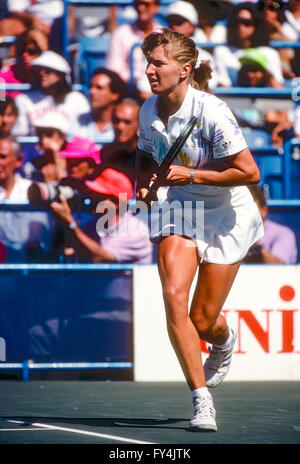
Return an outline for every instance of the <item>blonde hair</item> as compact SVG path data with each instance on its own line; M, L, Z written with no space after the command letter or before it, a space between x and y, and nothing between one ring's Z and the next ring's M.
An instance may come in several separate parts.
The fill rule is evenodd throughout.
M189 76L189 81L192 86L199 90L210 92L208 82L212 76L212 70L209 61L201 61L200 66L196 68L197 61L199 52L194 41L189 37L183 34L173 31L165 26L160 32L154 32L146 36L142 45L142 51L146 58L155 47L162 45L165 49L167 55L171 54L172 58L182 64L186 64L187 63L191 65L192 70Z

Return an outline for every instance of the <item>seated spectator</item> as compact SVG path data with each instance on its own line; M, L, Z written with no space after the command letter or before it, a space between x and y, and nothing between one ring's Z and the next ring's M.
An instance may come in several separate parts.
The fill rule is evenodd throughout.
M35 260L39 261L43 260L50 244L51 223L48 213L37 212L4 211L0 210L0 242L6 247L7 253L7 262L23 262ZM29 180L21 177L16 171L22 163L22 155L21 146L11 136L3 136L0 140L0 201L10 200L16 203L28 201L28 189L31 184Z
M266 28L267 28L270 40L277 41L297 41L299 37L297 33L288 21L286 21L285 11L287 4L281 0L260 0L258 3L258 7L262 12L262 18ZM289 79L296 76L292 68L292 61L295 55L294 48L283 48L279 49L279 53L282 65L284 77Z
M70 142L66 144L65 149L59 152L59 157L66 161L66 172L68 177L84 180L93 178L96 171L96 167L101 163L100 151L98 146L94 142L87 138L78 137L74 137Z
M16 37L30 29L34 28L33 18L28 16L21 12L16 11L14 12L9 12L1 19L0 24L0 36L14 36Z
M255 185L248 187L257 205L263 219L265 233L262 239L251 248L245 260L247 262L257 263L282 264L295 264L297 261L297 247L295 234L291 229L268 219L268 209L264 193L260 186Z
M50 205L57 215L68 227L72 231L74 247L77 252L79 261L85 260L95 262L152 263L152 246L149 240L148 226L142 221L131 214L127 209L126 204L122 206L120 202L120 194L124 194L128 201L133 197L133 189L130 181L124 174L113 169L107 168L94 180L85 182L88 192L92 196L94 206L92 210L95 218L84 231L75 221L67 201L61 195L61 203L54 202ZM101 221L102 214L107 214L109 219Z
M113 114L114 142L110 144L105 144L101 150L101 157L102 163L100 167L102 171L106 167L113 168L124 173L131 181L133 186L135 181L135 153L137 145L139 126L139 118L138 120L140 106L136 101L126 98L115 106Z
M9 135L13 135L13 129L18 117L18 109L13 98L7 96L4 101L0 100L0 136Z
M283 142L293 137L297 137L300 138L300 106L298 101L298 104L296 103L293 110L292 115L288 115L280 120L281 121L276 121L275 127L273 127L271 135L272 141L274 145L282 146Z
M294 35L292 40L297 41L299 40L300 36L300 0L290 0L288 6L285 10L285 19L289 24L293 30L294 31Z
M135 43L143 41L146 36L152 32L160 30L161 26L155 19L160 9L159 0L137 0L133 3L137 13L137 19L131 23L122 25L116 28L112 33L110 45L107 56L106 66L120 75L125 82L129 82L130 78L130 54L132 48ZM141 47L137 47L134 52L133 57L133 65L134 73L133 80L139 92L142 92L144 98L152 93L145 75L146 62L141 50Z
M27 0L8 0L8 7L9 11L14 12L21 12L33 21L34 27L37 27L43 30L48 34L49 34L51 26L54 20L62 16L63 14L63 0L33 0L35 1Z
M48 50L48 40L46 34L40 30L31 29L18 36L16 43L16 57L14 63L7 67L2 67L0 74L0 79L3 79L7 83L11 84L18 83L31 83L34 87L37 83L37 76L32 67L31 66L32 61L40 56L42 52ZM21 91L6 91L6 95L14 97L21 93Z
M105 68L97 68L93 73L90 83L89 94L89 98L91 110L85 113L80 114L72 130L73 134L79 136L92 138L101 136L109 140L113 140L114 136L112 121L112 116L114 105L126 95L126 85L116 72L110 70Z
M258 9L262 10L262 15L265 26L268 30L271 40L292 41L297 41L298 35L290 24L286 19L285 11L286 3L281 0L259 0L258 5Z
M68 119L63 112L56 110L48 112L37 121L35 126L35 130L38 136L39 141L36 147L27 149L27 155L21 167L22 176L33 181L55 182L66 176L66 169L65 162L59 157L59 153L67 146L67 134L69 130L69 123Z
M241 57L240 59L241 67L238 74L237 83L239 86L252 87L276 87L276 83L272 75L268 70L268 61L264 54L259 49L247 49ZM233 111L241 127L247 127L251 129L262 129L271 134L275 126L284 121L288 120L289 116L288 112L283 110L264 109L258 108L254 101L250 108L235 108Z
M212 42L213 43L222 43L226 42L226 37L227 29L226 25L218 21L219 17L223 19L230 15L231 7L230 2L215 2L194 0L193 3L197 9L198 13L198 27L196 33L196 40L200 43ZM227 3L226 6L222 4Z
M263 23L254 5L248 2L234 6L232 14L228 21L227 30L227 39L228 45L215 47L214 58L218 73L219 85L229 87L236 84L237 75L241 65L239 58L243 55L245 50L249 48L256 48L266 56L269 64L269 71L274 78L273 85L279 88L283 86L284 81L280 57L276 50L268 46L269 40L268 32Z
M180 0L172 3L166 11L166 20L168 21L170 29L174 30L176 32L184 34L192 38L196 44L202 40L199 37L199 28L197 27L199 22L198 15L196 8L189 2ZM210 61L213 72L212 73L212 77L210 81L210 87L213 88L217 85L218 79L216 73L216 68L214 64L212 55L206 51L200 48L198 48L200 55L200 59L204 61Z
M39 88L17 96L16 101L19 111L19 116L18 121L15 127L15 135L34 135L35 131L34 127L39 119L47 112L57 109L65 113L69 119L71 128L75 120L80 114L88 112L90 108L89 104L85 96L81 93L77 91L73 91L71 85L71 69L69 63L60 55L48 49L30 63L38 74L38 78Z

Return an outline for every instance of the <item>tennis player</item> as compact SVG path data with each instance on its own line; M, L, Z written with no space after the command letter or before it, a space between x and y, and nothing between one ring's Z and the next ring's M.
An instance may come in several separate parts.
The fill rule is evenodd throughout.
M158 268L161 281L165 306L168 334L192 394L194 413L189 425L192 431L217 431L216 414L208 387L215 387L223 380L229 369L236 336L235 331L229 327L220 312L231 288L242 260L251 245L263 235L263 226L259 212L246 185L258 183L260 179L259 171L234 117L226 104L210 93L200 90L206 88L207 63L199 63L197 49L194 42L186 36L163 28L161 32L153 33L145 38L142 47L147 63L146 74L154 95L145 101L140 110L140 133L137 154L138 199L143 200L148 192L148 184L145 168L159 165L164 156L191 117L196 115L198 122L175 162L171 165L161 190L166 193L165 204L190 202L194 208L202 201L204 206L204 228L195 234L193 219L184 217L185 231L180 230L175 220L152 233L151 240L158 243ZM201 355L200 338L213 346L203 367ZM189 309L190 288L198 269L199 273L195 290Z

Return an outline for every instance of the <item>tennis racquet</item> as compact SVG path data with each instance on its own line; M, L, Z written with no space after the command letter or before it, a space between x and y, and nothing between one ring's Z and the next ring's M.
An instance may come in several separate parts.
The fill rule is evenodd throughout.
M166 155L159 167L156 173L157 176L155 180L150 182L149 186L149 190L144 200L147 204L158 199L156 194L158 189L161 185L162 180L164 180L167 174L169 168L179 153L183 146L186 141L190 135L197 121L197 117L193 116L190 120L186 125L169 150Z

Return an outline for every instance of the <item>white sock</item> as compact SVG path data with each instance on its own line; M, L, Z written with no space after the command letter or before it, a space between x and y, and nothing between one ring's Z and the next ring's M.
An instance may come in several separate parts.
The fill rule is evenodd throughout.
M192 391L192 398L194 399L196 398L209 397L211 396L210 392L209 392L207 387L201 387Z
M218 347L216 348L224 349L224 350L228 348L231 344L233 339L233 332L229 327L229 336L225 343L223 345L219 345L215 344L214 346Z

